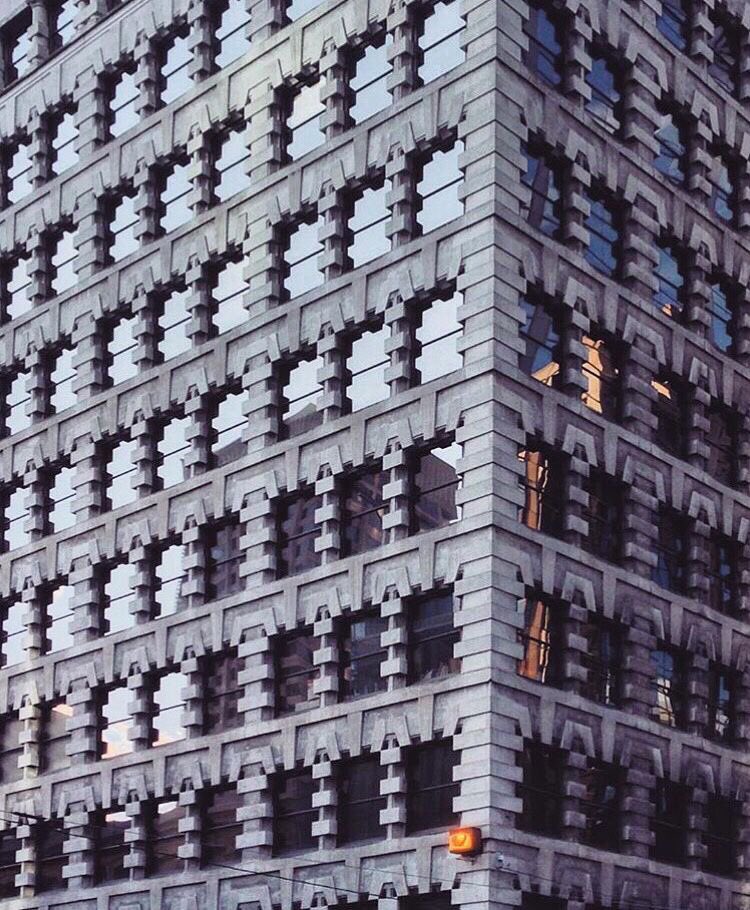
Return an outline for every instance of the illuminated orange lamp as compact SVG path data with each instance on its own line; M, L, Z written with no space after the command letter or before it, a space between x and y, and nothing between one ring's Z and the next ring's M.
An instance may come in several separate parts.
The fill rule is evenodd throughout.
M455 829L449 832L448 843L448 849L450 854L461 856L474 856L480 853L482 849L482 842L481 829L474 827L464 827Z

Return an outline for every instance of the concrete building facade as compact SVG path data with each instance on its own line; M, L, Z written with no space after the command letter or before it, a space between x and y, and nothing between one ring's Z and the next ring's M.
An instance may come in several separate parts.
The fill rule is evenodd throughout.
M18 910L309 910L346 904L371 910L504 906L532 910L741 908L750 849L747 788L748 692L748 312L750 12L737 0L7 0L0 12L0 501L3 511L0 563L0 901ZM483 849L475 858L449 855L446 833L458 824L482 829Z

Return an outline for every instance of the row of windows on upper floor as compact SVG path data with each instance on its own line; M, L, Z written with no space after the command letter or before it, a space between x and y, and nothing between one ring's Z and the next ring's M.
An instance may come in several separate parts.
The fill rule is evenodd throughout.
M520 759L522 779L517 787L524 806L517 822L520 829L548 836L576 840L590 846L611 851L623 851L633 832L632 810L633 796L628 801L629 789L625 780L626 770L618 765L573 753L526 739ZM736 799L717 793L698 792L698 788L667 778L659 778L649 795L650 806L643 815L650 832L649 858L659 862L690 867L713 874L733 877L742 869L738 838L743 819L742 804ZM643 807L643 784L639 781L637 802ZM541 907L555 908L555 902ZM689 845L690 835L697 844Z
M575 535L578 545L600 558L619 565L624 561L625 518L628 489L625 483L599 469L589 468L588 475L582 483L582 496L567 498L570 458L546 445L532 441L518 453L525 473L519 483L523 503L519 508L519 520L527 527L561 538L566 537L566 518L575 511L577 518ZM733 537L717 532L704 536L696 533L701 521L668 506L661 506L652 518L656 527L656 539L641 543L655 556L650 568L651 581L682 596L690 595L726 615L738 615L746 547ZM587 531L580 530L581 522L587 523ZM701 580L694 581L697 572Z
M71 101L62 101L46 114L40 136L21 132L0 146L0 205L16 204L30 194L41 184L78 163L76 110ZM387 57L391 38L383 34L351 53L345 78L346 126L356 125L393 103L387 84L393 68ZM325 76L311 74L298 87L280 90L277 100L284 123L281 163L296 160L326 141L322 118L326 110ZM463 22L458 12L459 0L438 0L419 20L421 59L417 74L424 85L464 61L459 39ZM101 89L106 101L108 138L115 138L137 125L140 117L142 89L133 63L125 62L102 78ZM249 185L244 169L249 155L238 128L236 123L214 134L213 157L216 163L213 194L220 202ZM169 104L193 85L188 71L191 55L187 33L184 29L169 40L160 42L157 49L159 81L158 94L161 104ZM237 43L250 16L244 9L244 0L230 0L221 23L229 16L229 24L217 26L216 34L222 50L216 56L217 65L225 65L244 51ZM171 181L179 184L180 168Z
M319 844L313 826L319 820L322 790L333 791L326 800L325 817L333 820L327 846L345 846L383 838L386 830L380 818L394 798L403 809L405 834L415 835L453 827L458 821L452 805L461 788L452 778L458 757L445 738L406 747L399 771L403 776L403 789L393 797L394 768L383 765L379 754L367 752L358 757L342 758L333 763L333 780L325 780L308 768L276 772L269 777L269 800L272 806L271 827L273 856L315 851ZM134 864L126 862L134 849L143 852L136 839L128 836L137 824L147 845L145 867L139 870L148 878L182 872L188 868L241 863L243 851L237 847L237 839L244 832L240 814L245 802L236 785L227 783L195 791L196 802L191 808L175 794L143 801L136 812L126 812L123 805L92 812L83 826L93 861L89 883L98 885L130 879ZM68 837L80 834L80 829L67 833L61 819L55 817L32 824L32 836L26 840L34 857L34 894L40 894L70 887L64 872L69 860L65 847ZM0 897L13 897L20 893L16 882L20 872L19 856L25 846L12 828L0 838ZM450 910L450 895L427 895L428 900L401 900L398 906L412 910ZM198 847L198 862L188 865L177 851L189 841L186 835L189 810L193 820L189 842ZM354 905L365 910L376 910L377 902Z
M552 88L562 88L567 64L577 68L579 63L568 40L571 33L569 14L555 2L540 2L530 3L529 17L523 25L529 46L523 55L524 63ZM742 78L743 49L750 39L748 31L737 17L733 16L722 3L716 3L701 13L701 55L709 54L708 73L719 87L739 100ZM625 69L624 59L602 41L595 39L587 45L592 67L585 76L592 95L586 109L609 131L614 132L619 128L619 106L622 100ZM693 12L691 0L661 0L661 8L657 16L657 29L674 47L690 54Z
M699 254L665 230L655 241L656 262L653 268L654 283L651 299L656 311L703 334L721 351L730 355L736 354L741 324L741 310L745 301L744 291L736 280L716 270L704 275L706 320L692 312L691 305L703 300L695 289L695 280L688 282L690 272L694 280ZM528 222L547 236L557 239L564 239L571 215L562 207L567 173L563 163L533 140L524 149L526 169L521 179L530 192L530 201L524 212ZM590 189L581 189L581 195L589 210L582 223L588 232L588 240L582 251L586 262L602 274L616 280L620 277L623 263L623 228L625 217L622 206L603 188L594 183Z
M236 514L230 514L203 527L198 543L185 544L175 537L151 545L136 588L134 572L125 557L101 562L86 611L90 633L107 636L159 616L174 614L185 604L189 560L200 554L202 600L218 599L244 590L245 582L240 570L244 556L241 544L242 524ZM388 515L397 514L403 518L402 536L432 531L453 524L461 515L456 499L459 482L456 466L461 446L451 443L416 450L396 472L398 481L378 462L337 481L334 493L327 494L327 508L337 512L337 554L340 558L368 552L396 539L388 528ZM0 654L5 665L24 661L31 654L55 652L73 646L73 585L60 577L39 590L36 604L31 610L25 597L4 605L0 622ZM273 504L273 559L276 576L282 578L315 569L323 560L317 543L323 538L323 498L308 486L300 491L278 497ZM14 493L6 502L4 521L6 540L20 545L31 504L19 505ZM69 499L53 501L57 515L73 520ZM113 482L121 481L126 475L119 474Z
M571 314L555 299L532 287L520 300L524 321L519 332L524 346L518 366L527 375L552 388L569 390L575 387L584 405L592 411L618 423L624 422L624 380L630 357L630 346L595 324L582 333L574 325ZM656 420L650 438L663 450L678 458L691 460L698 466L697 457L688 447L699 431L694 429L698 412L696 391L690 383L667 368L655 370L650 383L653 396L650 407ZM739 444L743 423L742 413L717 399L713 399L700 413L706 420L706 430L700 434L704 453L700 466L713 478L723 484L736 488L741 480L742 455ZM580 365L580 374L574 377L573 365L577 360ZM720 310L715 317L717 322L725 315ZM568 365L567 373L563 371L563 363Z
M123 681L101 686L91 691L91 712L95 717L97 758L105 760L199 736L223 732L244 727L244 686L237 679L245 664L233 647L200 658L198 673L186 674L177 664L144 674L136 690ZM391 622L376 608L336 618L332 633L317 637L310 625L273 635L264 660L269 671L264 713L269 717L283 717L336 702L348 702L386 691L393 664L387 660L395 638ZM405 663L399 662L399 674L407 685L436 681L459 671L460 661L454 657L454 647L460 636L453 619L453 599L450 590L441 590L405 600L399 619ZM63 698L41 703L30 726L37 748L37 773L56 772L71 767L72 707ZM23 731L29 726L15 710L0 718L0 782L5 784L22 779L27 762ZM190 696L190 714L186 714L186 693L198 693ZM322 682L326 684L325 695L319 694Z
M570 604L532 591L520 603L525 623L518 636L524 650L517 669L520 676L534 681L575 692L600 704L628 710L627 688L624 680L629 651L642 645L640 634L623 621L606 619L598 614L588 613L584 621L574 620ZM646 701L650 718L667 726L683 729L728 745L739 742L738 707L745 692L741 672L663 641L658 641L648 654L651 672L638 696ZM585 650L574 650L569 647L569 635L585 642ZM572 661L583 674L569 672ZM699 684L689 685L690 678L699 676Z

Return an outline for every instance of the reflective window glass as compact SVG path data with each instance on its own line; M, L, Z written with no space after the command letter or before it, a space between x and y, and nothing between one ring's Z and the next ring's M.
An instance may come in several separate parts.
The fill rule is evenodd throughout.
M420 324L415 333L420 352L415 361L415 365L420 377L420 381L424 383L448 374L462 367L462 356L458 349L458 342L463 330L457 316L458 307L464 302L462 292L455 292L450 298L434 300L422 313Z
M659 149L654 158L654 165L657 171L669 179L673 184L681 186L685 184L686 179L687 147L684 127L678 115L668 110L664 110L659 113L658 120L658 127L655 134Z
M391 360L385 352L385 346L390 334L389 328L385 326L375 331L366 331L359 338L352 342L350 355L346 362L346 369L349 376L347 391L349 405L352 412L356 411L388 398L390 394L390 388L386 381L386 371Z
M324 413L319 409L324 390L318 376L324 365L323 358L319 356L309 360L303 359L295 366L289 369L282 388L283 402L283 423L285 434L290 437L300 434L322 423Z
M61 585L51 590L46 609L46 642L45 653L52 653L64 649L72 647L74 643L71 627L71 623L73 616L73 585Z
M117 137L138 124L139 120L137 109L137 103L139 96L139 91L136 83L135 72L126 69L122 71L118 79L113 84L110 103L110 133L113 137Z
M122 440L111 446L107 466L107 496L110 504L110 508L115 509L135 501L137 497L136 491L131 484L131 480L135 475L137 470L134 461L137 445L136 441Z
M162 209L161 228L166 233L172 231L189 222L193 216L189 201L192 185L189 175L189 165L185 163L176 163L166 174L161 195Z
M8 189L7 194L8 201L12 204L17 203L30 194L33 190L32 179L32 161L30 155L30 141L26 138L17 143L9 157L9 161L6 173L6 177Z
M339 639L339 697L346 699L364 696L387 689L387 680L381 674L381 665L387 657L387 648L381 644L381 637L388 627L388 621L376 613L357 615L343 622Z
M74 468L59 465L54 471L49 493L50 503L50 509L49 518L51 526L50 530L53 534L71 527L75 524L75 515L72 508L75 499Z
M192 346L191 339L186 333L190 325L191 319L189 310L190 296L187 290L174 291L164 301L158 321L160 333L158 348L164 361L190 350Z
M187 417L173 419L164 426L161 439L157 443L157 474L161 487L165 488L181 482L186 477L185 466L185 459L191 448L189 436L192 425L192 419Z
M30 427L32 423L31 415L27 410L31 397L28 387L31 380L30 371L24 370L16 373L9 383L5 401L6 416L5 420L6 430L9 435L17 433Z
M30 540L30 533L28 529L28 521L30 514L28 502L28 490L20 484L10 490L7 496L4 517L6 522L5 537L6 549L12 550L26 545Z
M101 758L110 759L130 753L134 750L134 745L129 735L134 728L134 719L130 709L130 705L134 698L134 693L129 690L126 685L120 685L109 689L105 692L101 706L100 749Z
M418 75L424 85L430 82L464 62L466 54L461 46L461 35L464 25L458 0L441 0L434 4L432 11L425 16L422 26L422 33L419 40L421 62L418 71Z
M249 51L249 43L246 36L246 28L250 21L250 15L244 0L227 0L220 8L220 21L215 31L214 36L218 46L215 61L216 66L220 69L226 67Z
M21 662L25 659L26 637L26 625L24 619L27 609L24 601L18 600L6 605L2 611L2 666L10 666Z
M558 236L561 226L562 184L558 167L544 151L533 147L524 146L523 151L525 158L525 171L522 175L522 183L529 188L530 196L528 205L522 203L522 212L529 224L548 236Z
M351 241L347 252L354 269L382 255L390 250L390 240L386 233L387 223L390 217L390 213L387 203L387 197L391 190L391 181L386 179L380 187L367 189L354 200L351 217L348 222L348 229L351 233Z
M64 231L58 238L54 246L54 252L51 258L52 274L51 287L54 294L60 294L73 287L77 282L77 276L73 266L78 255L77 245L77 231Z
M4 290L5 304L5 313L8 319L14 319L31 310L31 279L28 272L30 257L25 256L17 259L13 265L7 267Z
M138 323L138 319L135 315L131 317L122 317L112 326L109 341L107 346L108 374L109 379L113 385L127 380L137 375L138 369L133 359L137 346L134 332Z
M295 161L319 146L326 140L321 124L321 116L325 110L325 104L321 99L326 80L319 78L315 83L302 86L292 95L289 114L286 123L288 134L286 153L289 159Z
M312 629L308 628L279 634L274 640L275 675L276 691L276 714L284 714L317 706L317 699L313 690L317 672L314 661L314 655L319 640L312 635Z
M243 277L244 265L242 261L229 261L217 272L213 295L214 304L213 323L217 332L222 333L247 322L247 311L243 305L243 294L249 289L249 285Z
M214 464L220 466L244 455L246 451L246 446L242 439L242 434L247 422L247 418L243 413L243 408L248 398L246 392L228 393L218 403L212 422L212 430L215 435L212 444L212 453Z
M459 166L459 159L464 147L462 141L458 141L448 151L436 151L428 162L423 166L421 179L417 185L417 193L420 198L421 206L417 219L423 233L427 233L462 215L464 210L463 203L460 197L460 188L463 182L463 175Z
M231 130L219 140L220 146L216 161L216 182L215 191L219 201L224 201L233 195L251 187L250 178L246 171L248 162L250 158L250 152L245 142L245 130Z
M184 563L186 552L185 544L176 543L167 547L160 552L155 568L155 593L154 597L158 616L172 615L187 604L182 589L187 580L187 573Z
M76 404L76 396L73 388L76 375L76 371L73 365L75 353L71 348L62 348L52 360L49 377L51 386L50 399L50 408L53 413L58 413Z
M562 44L562 30L553 9L547 8L547 4L543 2L529 3L529 17L524 24L524 30L528 43L528 48L522 51L523 63L549 85L553 87L559 86L562 80L563 49Z
M75 114L69 110L57 115L54 119L54 134L52 140L52 172L56 175L61 174L79 162L79 156L75 146L79 133L75 123Z
M104 622L104 634L114 634L133 627L135 623L135 618L130 609L135 600L135 592L132 585L132 579L134 567L127 563L123 563L113 566L108 570L103 588L104 600L103 618Z
M386 473L377 468L364 473L357 477L348 480L344 485L342 499L342 555L349 555L367 551L379 547L383 542L383 531L382 520L386 510L383 498L383 487L388 478Z
M586 110L595 118L599 125L611 133L617 132L621 125L620 103L622 98L619 74L614 64L608 57L594 51L591 56L591 68L586 75L586 81L591 91L591 98L585 103Z
M112 215L109 227L109 237L110 241L109 254L114 262L118 262L134 252L139 248L139 242L135 233L135 228L139 220L135 207L135 196L123 195L112 209Z
M350 115L354 123L358 124L391 105L393 100L387 85L388 77L392 71L392 65L387 57L393 39L389 33L380 44L368 45L354 61L349 86L352 93L351 99Z
M318 239L323 227L323 218L316 218L313 222L299 222L288 235L288 244L284 254L285 273L284 288L287 295L293 298L323 284L324 276L319 267L318 258L323 249L323 243Z
M163 60L160 71L162 81L161 100L164 105L171 103L191 88L192 83L188 69L192 56L189 45L189 36L176 35L172 42L162 50Z
M657 18L657 30L679 50L686 50L688 43L688 35L689 23L688 6L689 0L661 0L661 10Z
M316 523L315 512L321 505L321 498L315 495L311 489L281 499L278 508L277 559L277 575L283 577L305 571L320 565L321 555L315 548L315 542L321 532L320 526Z
M459 480L456 469L457 463L462 456L462 446L456 442L446 446L435 447L426 452L418 454L415 459L412 489L412 529L414 533L436 529L456 521L460 516L456 500L456 492L459 486Z
M182 716L185 706L182 692L189 684L189 679L184 673L174 671L164 674L158 678L154 691L153 699L155 713L152 721L153 729L153 746L159 746L178 741L186 738L186 731L182 720Z

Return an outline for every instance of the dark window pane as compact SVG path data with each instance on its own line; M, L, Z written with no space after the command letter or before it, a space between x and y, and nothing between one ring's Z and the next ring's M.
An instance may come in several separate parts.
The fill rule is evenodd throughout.
M546 601L534 594L520 600L524 615L524 627L518 634L524 653L518 664L518 674L528 679L543 683L556 684L560 679L559 654L560 637L558 631L561 607L552 608Z
M322 505L321 497L315 495L312 490L282 499L279 503L277 549L277 573L280 578L309 570L321 564L321 554L315 550L315 542L322 530L315 520L315 512Z
M738 293L735 289L720 281L716 281L710 285L710 299L709 308L711 320L710 325L710 339L718 349L727 353L734 353L736 325L736 310L738 299Z
M666 451L678 457L683 457L686 443L686 418L687 392L685 384L676 376L664 375L652 381L652 386L657 394L654 410L657 417L656 438L657 444Z
M238 681L238 672L240 668L240 659L232 652L207 656L204 663L204 732L209 733L231 729L241 726L243 718L238 709L239 701L243 693L243 688Z
M150 874L158 874L177 873L183 871L184 863L177 855L179 847L184 843L184 835L179 832L178 827L180 820L185 816L185 809L178 804L177 800L167 798L152 804L151 814L150 849L148 853L150 860Z
M276 640L275 649L276 711L281 714L312 707L313 685L316 675L316 669L314 663L314 653L317 647L317 638L313 637L311 628L279 635Z
M688 6L689 0L662 0L660 14L657 18L657 27L660 33L666 37L678 50L686 50L688 42L688 31L689 27Z
M679 116L670 110L663 111L659 113L658 127L655 134L658 145L658 151L654 160L654 165L657 171L666 177L674 184L680 186L684 185L686 178L686 162L687 148L684 128Z
M557 236L561 227L561 182L558 168L545 153L532 146L523 148L527 168L522 176L522 183L530 189L530 203L523 207L527 222L547 236Z
M619 699L620 677L622 662L622 632L615 623L597 616L590 616L584 627L584 635L588 645L581 657L581 662L588 675L581 691L583 695L603 704L616 705Z
M519 451L519 459L524 465L524 474L520 484L524 499L524 504L519 511L519 520L527 527L560 537L563 529L564 479L564 463L559 453L539 448L530 448Z
M381 645L381 635L387 628L387 621L375 613L350 619L343 624L339 647L340 693L342 698L353 698L370 694L386 689L386 679L380 675L380 668L387 655L387 649Z
M704 836L704 845L706 849L704 864L705 870L719 875L732 876L737 872L737 852L739 828L738 822L742 815L740 807L737 802L717 794L707 794L706 811L706 828Z
M524 24L524 29L528 42L528 50L523 51L523 63L533 71L550 86L556 87L560 85L563 57L561 31L559 24L543 3L529 5L529 17Z
M585 333L581 339L585 349L585 358L582 371L586 388L581 395L583 403L592 410L611 420L618 420L620 416L620 353L613 339L606 339L592 331L591 335Z
M680 260L680 256L674 247L666 243L661 243L658 248L659 262L655 272L657 283L657 288L653 298L654 305L664 314L673 318L679 318L683 312L685 288L684 268Z
M406 834L437 828L447 828L457 824L457 816L453 809L453 799L460 793L460 785L453 782L453 770L458 761L458 756L453 750L449 740L438 740L409 748L406 755L407 798L406 803Z
M20 863L16 863L16 854L21 848L21 842L15 835L15 830L7 830L0 833L0 898L8 898L18 896L20 890L15 883L15 877L21 870Z
M409 643L410 681L432 680L460 671L460 659L454 656L454 645L459 639L459 631L454 626L454 608L452 591L434 592L417 599L409 606L410 630Z
M591 98L586 104L586 109L609 133L614 133L621 127L620 108L621 96L619 75L612 61L595 51L591 56L591 68L586 76L586 82L591 90Z
M385 513L385 505L383 499L383 487L388 478L386 472L377 470L368 472L348 482L343 489L343 516L342 543L343 555L350 555L367 551L379 547L383 542L382 518Z
M657 518L658 538L656 546L657 564L652 569L652 580L663 587L679 593L684 593L686 581L687 537L687 523L682 515L670 509L662 509Z
M605 200L595 195L588 195L587 200L589 207L589 215L585 218L584 225L589 233L589 243L584 253L585 258L595 269L604 274L611 277L615 275L618 265L618 254L619 234L616 216L613 207Z
M652 650L651 659L653 676L652 681L655 693L655 703L651 710L652 718L670 727L682 726L684 719L684 701L686 690L685 668L683 654L664 646Z
M709 63L708 72L719 84L726 91L730 94L735 94L739 83L740 73L740 26L736 20L719 9L713 9L711 17L714 28L713 36L709 40L710 47L713 52L713 61Z
M562 756L557 750L535 742L526 742L521 760L522 764L522 780L518 787L522 800L522 811L517 823L521 829L554 836L559 832L562 816Z
M53 819L35 825L36 857L35 893L41 893L66 888L66 881L63 877L63 870L67 863L67 859L63 852L63 847L65 838L62 819Z
M456 471L457 460L461 457L461 445L454 443L446 446L434 448L428 452L417 455L414 468L412 512L412 531L416 533L443 527L457 520L458 516L456 497L459 481Z
M736 675L733 671L716 664L711 664L709 672L708 716L707 733L709 738L731 743L734 737L734 706L737 683Z
M659 861L674 864L683 864L686 857L687 814L690 803L690 793L687 787L667 780L658 780L655 795L656 811L651 823L654 840L651 850L651 857Z
M519 367L525 374L534 378L546 385L557 386L561 377L561 349L562 321L560 311L549 298L532 291L528 296L520 298L520 304L524 314L524 323L520 332L526 350L519 357Z
M203 803L201 825L201 860L203 866L220 863L235 864L241 862L241 852L236 845L236 838L242 834L243 827L237 816L237 811L242 805L242 800L235 786L226 786L211 790Z
M621 543L621 529L624 494L622 484L617 480L596 469L590 469L589 476L585 483L585 489L588 495L588 506L584 509L583 516L588 524L588 534L584 537L582 542L585 549L601 558L614 562L619 559Z
M583 841L588 844L601 849L616 850L619 844L619 823L618 812L620 800L620 777L617 769L598 761L589 759L587 768L583 771L582 782L585 792L582 802L586 820Z
M224 525L214 530L209 536L209 565L208 580L209 596L218 599L243 590L244 584L239 572L242 559L242 551L240 547L240 539L242 532L240 523L236 519L232 519Z
M129 852L129 846L125 842L125 832L130 828L130 819L124 811L101 811L94 817L97 828L95 832L96 845L95 858L95 878L97 883L104 883L128 878L128 871L125 866L125 858Z
M386 777L378 755L372 756L368 755L341 763L339 774L337 838L339 846L382 836L383 830L380 825L380 811L386 808L387 799L380 796L380 781Z
M274 854L305 850L315 846L316 840L312 834L312 825L318 816L317 810L312 808L312 799L315 788L311 772L304 770L296 772L278 774L274 781Z

